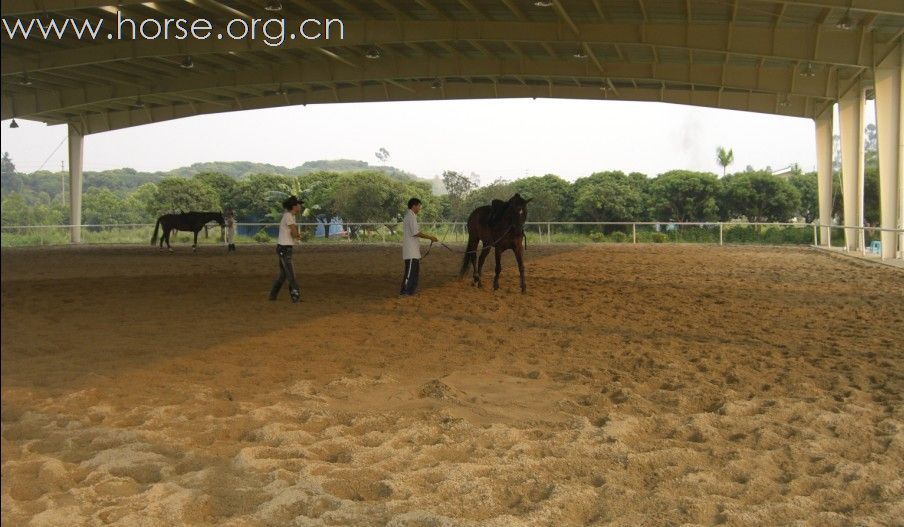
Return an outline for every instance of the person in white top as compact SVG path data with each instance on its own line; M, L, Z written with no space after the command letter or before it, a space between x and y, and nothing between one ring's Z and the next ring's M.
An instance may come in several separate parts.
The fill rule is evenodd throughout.
M236 223L236 217L234 209L229 208L226 212L225 217L225 241L227 244L227 251L231 252L236 250L235 245Z
M408 202L408 210L403 221L403 249L402 253L405 266L401 288L400 296L413 296L417 289L421 256L419 238L427 239L433 242L439 241L435 236L420 232L417 221L417 217L422 207L421 201L417 198L411 198Z
M277 252L279 259L279 274L271 288L269 300L275 301L284 282L288 279L290 296L292 303L298 303L300 299L300 290L295 275L292 260L293 244L301 238L296 224L295 217L300 211L303 205L295 196L289 196L282 204L285 211L280 222L279 227L277 246Z

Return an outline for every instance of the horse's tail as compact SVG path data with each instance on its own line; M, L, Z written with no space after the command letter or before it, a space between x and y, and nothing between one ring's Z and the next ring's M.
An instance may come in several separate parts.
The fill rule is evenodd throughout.
M467 272L468 268L476 257L476 249L480 239L475 235L469 233L469 237L465 253L463 257L462 263L459 275L459 279L463 278Z
M158 218L155 227L152 238L150 243L152 247L156 242L157 241L158 231L161 222L161 218Z

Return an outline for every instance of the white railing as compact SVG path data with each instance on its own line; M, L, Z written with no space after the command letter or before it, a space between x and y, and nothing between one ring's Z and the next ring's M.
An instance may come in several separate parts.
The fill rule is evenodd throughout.
M836 247L847 250L846 244L838 244L845 236L833 236L833 231L848 229L862 234L857 236L858 250L864 254L871 252L871 245L866 238L876 238L876 233L892 232L904 238L904 229L778 222L768 223L735 222L527 222L528 242L567 243L608 242L613 243L680 243L735 244L739 243L788 244ZM149 244L154 224L145 224L85 225L32 225L0 227L3 246L56 245L70 243L70 233L80 226L82 244ZM349 222L327 224L314 222L298 223L299 227L308 234L309 241L327 242L340 240L350 242L396 242L400 235L402 223L390 221L369 223ZM422 228L436 235L446 243L465 242L467 238L465 222L421 222ZM240 241L254 241L269 242L274 238L278 223L237 223ZM207 225L214 235L199 235L199 243L211 244L222 243L219 225L214 223ZM338 227L342 229L341 233L331 233L328 238L312 236L315 230ZM813 236L789 235L790 229L810 229ZM175 241L182 244L192 234L180 232Z

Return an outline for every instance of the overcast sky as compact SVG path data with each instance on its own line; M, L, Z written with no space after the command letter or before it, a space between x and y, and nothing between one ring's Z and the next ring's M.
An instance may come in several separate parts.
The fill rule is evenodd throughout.
M479 174L481 185L500 178L509 180L553 172L571 181L599 170L639 171L652 177L669 169L686 169L722 173L714 155L718 146L734 149L735 161L728 171L741 170L747 166L778 169L798 162L805 171L816 170L813 120L670 104L548 99L518 99L314 105L207 115L91 135L85 139L85 170L129 167L146 171L167 170L203 161L253 161L293 167L310 160L348 158L379 164L374 154L381 146L390 152L389 164L427 179L448 170ZM9 129L9 120L2 123L2 151L10 153L18 171L59 170L62 160L67 165L66 128L19 120L20 129ZM874 114L869 104L866 121L874 123Z

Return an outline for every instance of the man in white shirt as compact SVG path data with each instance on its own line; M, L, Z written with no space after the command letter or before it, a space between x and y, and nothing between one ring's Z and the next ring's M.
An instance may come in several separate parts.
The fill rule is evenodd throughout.
M296 196L290 196L281 204L285 210L279 225L277 248L280 272L273 284L268 299L274 302L284 282L288 279L290 296L292 303L298 303L300 299L300 290L295 277L292 259L293 246L296 241L300 241L300 234L294 217L300 212L303 203L298 200Z
M400 296L413 296L417 289L419 274L419 261L421 257L419 238L427 239L433 242L439 241L435 236L420 232L417 221L417 217L422 207L421 201L417 198L411 198L408 203L408 210L403 221L403 258L405 266L401 288Z

